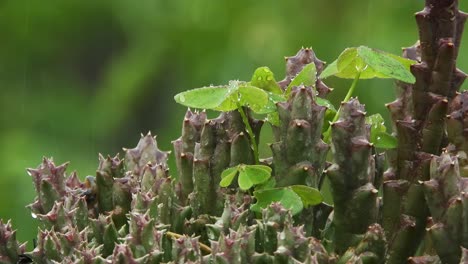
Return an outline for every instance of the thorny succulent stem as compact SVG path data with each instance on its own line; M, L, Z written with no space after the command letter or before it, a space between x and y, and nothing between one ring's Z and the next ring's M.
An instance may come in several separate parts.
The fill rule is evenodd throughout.
M344 99L343 98L343 102L348 102L349 100L352 96L354 92L357 85L358 80L360 79L361 71L358 71ZM330 143L331 131L331 126L329 126L328 129L325 134L324 141L324 142L329 143ZM332 123L337 121L338 120L341 108L341 106L340 106L331 122Z
M255 135L251 127L248 119L242 106L238 103L237 102L237 107L242 119L248 134L250 138L252 147L254 154L255 164L259 164L259 157L258 148L256 140Z
M168 231L167 230L166 235L171 238L178 239L184 237L184 235L179 234L172 232ZM198 242L199 245L201 250L208 254L211 254L211 248L208 246L200 242Z

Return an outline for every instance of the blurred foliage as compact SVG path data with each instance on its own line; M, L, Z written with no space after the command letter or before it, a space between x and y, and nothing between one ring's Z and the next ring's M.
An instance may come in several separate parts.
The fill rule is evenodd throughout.
M20 241L31 241L38 229L25 205L33 200L33 185L24 168L38 166L42 156L53 157L57 163L72 161L68 171L78 170L81 178L95 173L98 153L116 154L122 146L133 147L138 140L140 132L154 131L163 150L172 149L170 141L178 137L182 118L185 110L173 101L173 95L181 91L211 84L227 83L231 79L249 80L255 68L266 65L281 79L284 71L283 56L292 55L302 46L312 46L320 59L331 62L347 47L365 45L397 54L401 53L400 47L412 45L418 39L413 14L422 8L423 1L362 0L350 1L329 0L325 1L246 1L198 0L184 1L141 0L137 1L113 0L92 1L74 0L60 1L0 0L0 128L0 219L12 218ZM370 114L379 112L388 117L384 104L393 100L393 83L389 80L360 81L357 93ZM344 95L351 81L329 78L326 83L335 89L330 98L336 104ZM458 67L468 70L468 41L464 39ZM468 10L468 2L462 0L461 9ZM265 147L263 156L270 155Z

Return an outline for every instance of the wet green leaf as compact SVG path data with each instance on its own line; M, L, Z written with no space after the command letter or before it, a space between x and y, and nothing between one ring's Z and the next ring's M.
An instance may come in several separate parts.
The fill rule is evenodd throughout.
M279 115L277 112L273 112L273 113L268 114L266 120L267 121L271 124L278 127L280 126L280 122Z
M244 170L254 185L255 184L261 184L267 181L271 176L272 169L270 167L263 165L245 165Z
M375 137L374 141L371 142L374 143L375 147L380 148L388 149L395 148L398 146L398 142L397 138L385 132L380 132L376 134Z
M193 108L206 109L215 109L221 105L232 93L237 91L237 89L229 89L229 86L215 86L213 87L204 87L191 90L187 91L177 94L174 98L176 102L185 106ZM227 111L235 109L235 108L227 110Z
M360 71L360 79L379 78L391 78L409 83L414 83L415 79L410 70L410 66L417 62L400 57L392 54L362 46L358 47L350 48L344 50L338 58L338 59L329 65L322 73L320 77L325 78L334 75L341 78L347 78L354 79Z
M283 92L279 85L277 83L274 76L273 72L267 67L261 67L256 69L252 77L250 84L269 92L276 94L282 94Z
M261 89L254 86L246 85L241 85L238 89L238 95L239 97L237 98L241 106L247 106L255 112L259 112L263 109L265 108L269 101L269 98L268 93Z
M336 113L336 109L335 108L331 102L325 99L320 97L316 97L315 100L317 104L317 105L324 106L328 108L328 110L330 110Z
M319 190L316 189L308 186L302 185L294 185L289 187L300 197L305 208L306 207L311 206L319 204L323 201L323 198Z
M282 95L280 95L272 93L268 93L268 101L264 106L263 108L257 111L254 111L258 114L266 114L275 113L277 110L276 103L286 101L286 98Z
M249 106L254 112L261 111L269 102L269 96L267 92L259 88L244 82L236 81L232 81L226 86L202 87L177 94L174 98L176 102L185 106L195 108L216 110L219 111L231 111L237 109L239 104L242 106Z
M237 174L239 174L238 178L238 182L239 186L242 190L248 190L253 186L259 184L265 183L271 176L272 171L270 167L262 165L253 165L239 164L239 165L227 169L222 172L221 176L220 187L228 187L232 182Z
M293 215L297 214L303 210L303 204L301 199L289 186L284 188L278 188L263 190L255 191L254 195L256 198L257 202L251 206L251 210L258 212L261 212L262 209L265 208L273 202L280 202L285 208L290 209Z
M299 86L302 84L305 86L311 86L315 87L316 76L316 72L317 73L315 64L312 62L303 67L303 68L291 82L288 86L286 90L286 94L289 95L293 86Z
M370 140L374 145L375 147L388 149L397 147L397 139L391 135L386 132L386 128L383 117L379 114L376 114L366 117L366 123L371 126L370 136Z
M271 168L267 166L261 165L239 165L239 177L238 181L239 187L243 190L249 190L252 186L266 182L271 176Z

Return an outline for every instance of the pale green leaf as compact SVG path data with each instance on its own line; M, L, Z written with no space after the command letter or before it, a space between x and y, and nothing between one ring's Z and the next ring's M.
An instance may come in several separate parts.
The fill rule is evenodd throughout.
M236 89L229 89L229 86L217 86L213 87L204 87L191 90L187 91L177 94L174 98L176 102L185 106L193 108L206 109L215 109L222 105L225 100L234 92L236 92ZM234 108L229 110L236 109Z
M342 78L347 78L354 79L360 72L360 79L379 78L392 78L409 83L414 83L415 79L410 70L410 66L417 62L400 57L392 54L362 46L358 47L345 49L340 55L337 60L330 64L321 74L321 78L326 78L333 75Z
M223 187L228 187L232 182L234 178L238 172L238 166L234 167L232 167L227 169L222 172L221 177L220 186Z
M261 184L267 181L271 176L272 169L270 167L262 165L246 165L244 169L244 171L249 178L252 183L256 185L257 184Z
M275 112L268 114L266 120L267 121L272 125L275 126L279 127L280 125L280 121L278 112Z
M246 171L241 168L239 172L238 182L240 189L245 190L247 190L251 188L254 184L251 180L250 176L246 173Z
M256 69L253 75L250 83L254 86L258 87L266 91L276 94L282 94L283 92L282 90L276 81L273 72L267 67L261 67Z
M282 95L280 95L272 93L268 93L268 101L266 105L261 109L255 112L258 114L264 114L275 113L277 110L276 103L286 101L286 98Z
M317 104L318 105L327 107L328 109L336 113L336 109L335 108L331 102L325 99L320 97L316 97L315 100Z
M246 85L242 85L238 87L238 94L239 92L238 102L243 106L247 106L255 112L257 113L264 109L265 107L269 102L269 96L267 92L261 89L254 86Z
M317 72L315 64L312 62L303 67L303 68L292 81L291 81L286 90L286 94L289 95L293 86L299 86L302 84L305 86L310 86L315 87L316 77Z
M293 215L297 214L303 210L303 204L301 199L292 189L288 187L278 188L270 189L255 191L254 195L256 198L257 202L251 206L252 211L261 212L261 209L265 208L273 202L280 202L285 208L290 209Z
M359 57L361 57L364 61L370 67L376 72L385 76L388 78L392 78L408 83L415 83L415 78L410 71L409 68L410 65L407 66L402 63L401 60L396 60L394 55L388 55L388 53L382 51L371 49L367 47L362 46L358 48Z

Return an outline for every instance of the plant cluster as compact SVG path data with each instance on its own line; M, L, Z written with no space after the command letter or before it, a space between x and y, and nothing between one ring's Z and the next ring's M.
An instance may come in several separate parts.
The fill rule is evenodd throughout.
M35 201L28 206L40 225L32 252L25 252L25 245L17 242L10 222L0 222L0 263L316 263L321 264L372 263L468 263L468 133L468 93L457 92L466 75L455 67L466 14L459 11L455 0L427 0L424 10L416 14L420 40L413 46L404 50L404 58L362 46L346 49L327 69L310 48L301 49L296 55L286 59L286 77L278 82L267 67L258 68L250 81L231 81L228 85L204 87L175 95L177 103L196 109L207 109L221 112L217 118L209 119L205 111L187 111L182 124L182 136L173 142L177 173L171 176L167 164L169 153L158 148L156 138L147 133L134 149L124 149L125 158L100 156L96 176L88 176L82 183L75 172L66 174L67 164L57 165L45 157L37 169L29 169L37 194ZM367 78L392 78L397 80L398 98L388 105L393 122L393 134L388 133L380 115L367 116L364 105L352 96L358 81ZM330 76L354 79L348 93L337 110L325 97L332 91L323 81ZM272 157L261 159L259 155L260 132L266 122L273 129ZM330 189L334 204L323 202L322 193Z

